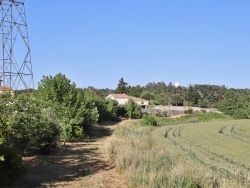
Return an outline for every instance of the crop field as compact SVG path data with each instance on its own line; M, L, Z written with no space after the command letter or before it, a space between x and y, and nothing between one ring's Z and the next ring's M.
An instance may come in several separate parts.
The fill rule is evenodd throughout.
M221 121L203 122L173 125L157 128L152 132L153 139L159 143L171 149L173 153L177 153L182 157L183 161L191 161L195 164L204 169L205 172L213 174L221 180L225 179L234 181L239 185L243 187L250 187L250 120L228 120L226 121Z
M236 188L250 188L250 120L215 119L207 118L211 115L215 117L213 114L204 114L198 120L196 116L188 116L177 119L157 119L161 126L142 126L142 121L133 121L117 127L111 139L110 154L111 159L115 162L117 170L123 173L127 179L130 187L187 187ZM200 122L201 119L205 120L209 122Z

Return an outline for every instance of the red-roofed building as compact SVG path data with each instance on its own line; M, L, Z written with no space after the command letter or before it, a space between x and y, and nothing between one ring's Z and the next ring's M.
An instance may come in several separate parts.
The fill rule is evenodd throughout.
M6 92L13 93L13 90L11 89L12 88L7 86L3 87L0 86L0 94L3 93L8 93Z

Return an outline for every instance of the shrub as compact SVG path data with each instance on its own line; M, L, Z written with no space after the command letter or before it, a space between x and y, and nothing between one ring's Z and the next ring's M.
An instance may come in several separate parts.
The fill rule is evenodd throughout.
M42 152L45 151L47 152L55 147L56 147L59 136L61 131L60 126L55 120L52 111L46 109L42 102L33 97L25 95L19 95L15 100L12 106L15 112L12 116L11 128L11 132L6 134L6 144L15 146L18 149L22 151L27 151L32 148L41 149Z
M37 100L34 96L30 96L25 94L23 94L10 98L7 101L3 102L0 115L0 136L2 139L2 144L7 147L13 147L21 152L25 152L32 148L44 150L46 148L50 150L56 146L58 141L61 130L59 124L57 124L56 118L53 114L52 111L45 107L41 101Z
M202 108L200 112L203 113L207 113L207 110L203 109Z
M135 119L139 119L141 116L141 106L140 106L134 102L134 101L130 99L124 106L125 112L126 110L126 115L128 118Z
M159 112L156 112L155 116L158 117L162 117L162 113L158 111Z
M155 116L152 114L148 114L150 115L144 115L141 121L141 124L146 125L148 125L157 126L157 122Z
M186 114L194 114L194 110L191 108L188 109L183 112Z
M126 117L126 111L124 106L118 106L117 112L117 116L121 118L122 117Z
M10 185L12 182L20 178L25 175L26 175L27 171L27 170L23 164L21 155L17 151L12 148L8 148L3 146L0 146L0 155L3 155L3 160L0 160L0 186Z
M162 117L169 117L169 113L167 111L163 111L162 113Z
M157 117L169 117L169 115L167 111L161 111L163 112L158 111L155 115Z
M193 117L189 119L188 120L189 123L193 123L200 122L200 120L198 118L194 117Z

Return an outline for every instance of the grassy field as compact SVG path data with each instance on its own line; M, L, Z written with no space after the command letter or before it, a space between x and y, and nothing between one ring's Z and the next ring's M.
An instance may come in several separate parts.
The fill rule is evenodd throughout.
M111 156L116 163L118 170L124 173L128 179L131 187L250 187L250 120L214 120L207 122L198 122L197 117L192 117L194 121L186 117L181 120L174 120L174 126L168 122L173 120L165 120L167 126L156 127L142 126L137 122L117 128L113 137L111 148ZM161 125L164 125L164 120L161 118ZM185 121L188 123L179 123Z

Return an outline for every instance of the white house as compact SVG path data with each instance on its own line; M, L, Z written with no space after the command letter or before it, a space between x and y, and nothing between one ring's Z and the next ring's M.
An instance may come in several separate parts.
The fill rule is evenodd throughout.
M149 101L144 99L138 98L131 96L129 96L125 94L109 94L106 98L106 99L110 99L115 100L117 101L119 105L123 105L128 102L129 99L133 100L133 101L139 105L143 106L147 106L149 105Z

